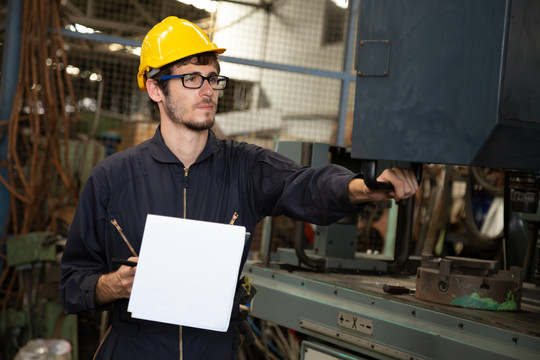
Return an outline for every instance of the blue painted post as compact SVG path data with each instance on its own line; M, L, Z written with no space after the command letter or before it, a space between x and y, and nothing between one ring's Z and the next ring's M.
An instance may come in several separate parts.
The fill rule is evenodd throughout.
M7 128L7 120L9 119L11 112L18 79L21 42L21 22L22 16L23 0L9 0L6 27L6 33L5 42L3 47L2 72L0 84L0 123L5 124L0 126ZM9 190L0 184L0 230L3 235L7 227L10 196ZM7 164L8 137L6 132L0 141L0 173L6 180L8 177ZM0 277L4 267L3 260L0 259ZM5 249L0 249L2 253Z
M359 12L359 0L352 0L349 4L349 13L347 35L345 46L345 54L343 62L343 74L350 74L354 58L354 54L356 34L355 32L357 20ZM338 119L338 126L336 144L339 146L345 146L345 127L346 127L348 103L350 90L350 85L356 78L356 74L353 78L344 76L342 83L342 88L340 98L340 103Z

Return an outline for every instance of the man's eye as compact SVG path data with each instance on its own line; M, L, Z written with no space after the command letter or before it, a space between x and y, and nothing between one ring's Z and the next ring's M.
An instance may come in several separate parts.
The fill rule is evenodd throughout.
M194 83L198 81L199 77L198 75L188 75L184 77L184 81L190 83Z

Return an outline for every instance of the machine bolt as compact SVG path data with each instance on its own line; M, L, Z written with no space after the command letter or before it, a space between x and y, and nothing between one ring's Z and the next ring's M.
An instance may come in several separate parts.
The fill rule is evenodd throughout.
M448 286L449 287L447 282L445 281L441 281L438 283L438 287L441 292L445 292L448 290Z

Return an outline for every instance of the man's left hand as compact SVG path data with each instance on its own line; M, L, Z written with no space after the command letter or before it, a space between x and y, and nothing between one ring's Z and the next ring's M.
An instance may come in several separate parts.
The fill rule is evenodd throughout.
M393 198L397 201L402 200L414 195L418 189L419 185L414 172L408 169L396 168L385 169L377 179L378 182L384 182L392 184L394 190L390 191L374 190L367 187L363 179L353 179L349 184L349 196L352 202L356 203L382 201Z

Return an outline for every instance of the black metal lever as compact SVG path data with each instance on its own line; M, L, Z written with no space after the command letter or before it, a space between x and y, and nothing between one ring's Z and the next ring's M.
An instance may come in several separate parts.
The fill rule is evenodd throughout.
M372 190L388 191L393 191L394 189L391 183L381 182L377 181L377 160L362 160L362 166L361 175L364 180L365 184ZM411 163L411 169L414 170L418 184L420 183L422 176L422 163Z

